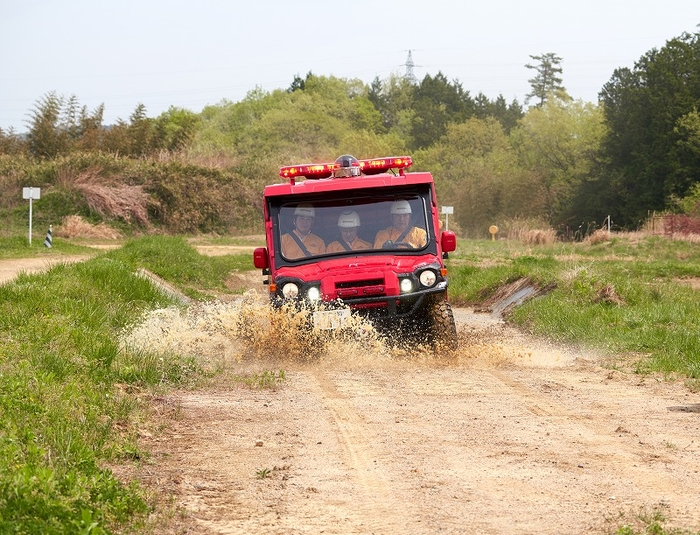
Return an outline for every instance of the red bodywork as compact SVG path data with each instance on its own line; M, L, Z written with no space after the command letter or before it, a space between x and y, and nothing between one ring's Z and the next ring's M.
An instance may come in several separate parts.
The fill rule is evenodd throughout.
M266 247L254 251L254 265L263 270L273 302L284 300L281 287L290 281L297 285L300 290L298 298L303 299L307 290L312 287L319 288L322 302L333 302L339 299L353 310L371 310L387 318L420 313L421 304L427 295L441 294L446 299L447 286L446 271L443 258L456 247L455 234L450 231L442 231L433 179L429 172L404 173L402 168L398 174L383 171L378 174L333 178L309 179L266 186L264 193L264 208ZM363 215L363 227L368 242L385 223L381 218L390 202L396 199L410 199L413 207L413 217L427 233L427 245L417 250L387 250L373 249L291 260L281 255L280 236L284 231L286 208L301 203L312 203L316 208L315 231L322 235L327 244L333 237L335 226L331 211L345 207L353 208ZM436 275L435 283L426 287L421 281L421 275L427 269Z

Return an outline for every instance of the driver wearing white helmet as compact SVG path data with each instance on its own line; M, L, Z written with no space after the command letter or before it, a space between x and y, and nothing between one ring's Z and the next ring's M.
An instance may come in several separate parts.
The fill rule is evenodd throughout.
M358 237L358 230L360 226L360 219L359 214L355 211L343 211L338 218L338 224L341 239L333 242L327 248L327 253L334 253L355 250L371 249L372 245Z
M281 247L282 255L288 259L295 259L323 254L326 252L325 241L311 232L311 229L314 223L315 217L315 208L310 204L299 204L296 208L294 214L294 222L295 228L290 232L284 234L281 238Z
M392 203L390 211L392 226L378 232L375 238L374 245L374 249L411 248L418 249L424 247L427 243L427 232L422 228L411 226L411 222L412 210L410 204L407 200L397 200Z

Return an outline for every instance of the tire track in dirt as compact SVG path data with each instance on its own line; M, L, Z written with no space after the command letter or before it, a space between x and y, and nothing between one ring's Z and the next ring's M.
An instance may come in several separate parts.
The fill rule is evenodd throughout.
M517 381L514 380L500 370L492 369L488 372L499 381L505 384L519 394L523 399L523 404L529 412L537 416L558 416L569 417L571 415L561 407L555 407L547 403L543 403L541 399L536 401L532 391Z
M378 439L370 428L362 420L355 409L351 406L352 398L340 392L330 377L322 369L315 369L312 373L322 392L322 401L331 414L339 434L339 439L349 460L349 467L361 488L361 503L356 502L360 507L366 520L366 527L373 533L399 533L411 515L404 502L399 500L390 489L387 481L382 473L383 467L370 459L376 456L371 445L378 443Z

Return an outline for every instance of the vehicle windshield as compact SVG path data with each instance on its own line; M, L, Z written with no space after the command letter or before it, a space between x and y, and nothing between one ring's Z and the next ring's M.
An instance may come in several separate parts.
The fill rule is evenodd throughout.
M419 195L415 194L401 197L370 197L358 199L327 199L310 202L286 202L279 206L276 229L281 256L288 261L324 255L370 253L378 251L411 251L422 250L428 246L430 239L428 230L426 200Z

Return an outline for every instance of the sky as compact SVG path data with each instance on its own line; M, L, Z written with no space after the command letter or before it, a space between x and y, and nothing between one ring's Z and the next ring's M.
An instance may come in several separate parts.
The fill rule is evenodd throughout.
M199 113L206 105L241 101L251 90L271 91L288 88L296 75L316 74L371 82L406 73L409 50L414 64L413 73L418 79L441 72L451 81L457 80L474 97L480 92L493 99L501 95L508 101L524 102L535 72L525 67L534 56L552 52L561 58L563 85L573 98L596 103L598 94L617 68L632 67L646 53L685 33L700 32L700 5L697 0L590 0L574 2L563 0L478 0L356 0L341 2L333 0L0 0L0 129L26 132L29 113L49 91L65 97L73 96L90 111L104 103L104 125L128 119L138 104L144 104L148 117L155 117L173 106Z

